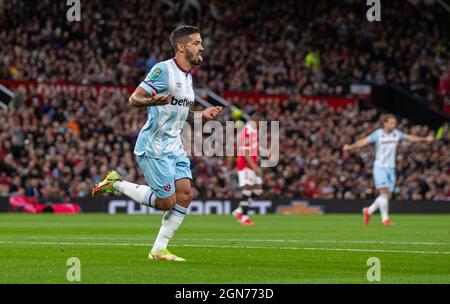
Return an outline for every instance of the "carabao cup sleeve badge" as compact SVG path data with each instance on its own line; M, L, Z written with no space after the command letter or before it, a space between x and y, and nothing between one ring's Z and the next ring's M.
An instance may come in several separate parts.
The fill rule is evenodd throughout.
M151 74L150 77L150 81L152 82L157 79L160 75L162 71L161 70L160 68L156 68Z

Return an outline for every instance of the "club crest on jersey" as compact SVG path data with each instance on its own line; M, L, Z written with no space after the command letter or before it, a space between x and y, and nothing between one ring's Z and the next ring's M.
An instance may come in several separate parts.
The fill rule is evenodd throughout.
M164 184L164 190L167 192L169 192L171 188L171 185L170 184L166 184L165 186Z

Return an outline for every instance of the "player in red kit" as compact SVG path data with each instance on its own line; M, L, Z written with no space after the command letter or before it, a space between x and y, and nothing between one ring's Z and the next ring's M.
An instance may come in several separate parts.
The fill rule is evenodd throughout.
M263 191L262 186L262 171L259 165L258 126L260 119L259 115L253 114L251 122L247 123L240 133L239 144L239 151L236 164L238 172L239 187L241 191L242 199L239 204L239 207L233 211L233 215L241 225L250 226L254 226L255 224L250 218L248 214L249 207L253 201L253 199L261 195Z

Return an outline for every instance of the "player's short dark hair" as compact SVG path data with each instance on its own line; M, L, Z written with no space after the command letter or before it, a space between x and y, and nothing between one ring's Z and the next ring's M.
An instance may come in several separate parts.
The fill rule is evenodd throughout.
M200 33L199 29L197 27L193 26L186 25L182 25L175 28L172 32L170 36L170 40L171 44L175 51L177 51L177 47L176 47L178 43L186 43L189 41L189 37L191 34Z
M385 115L383 119L383 123L385 123L391 119L395 119L396 121L396 116L392 114L389 114Z

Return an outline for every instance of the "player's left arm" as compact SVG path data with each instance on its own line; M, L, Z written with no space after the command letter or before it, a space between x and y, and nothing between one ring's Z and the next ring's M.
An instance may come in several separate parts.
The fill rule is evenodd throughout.
M209 119L208 120L216 118L220 113L222 111L222 107L220 106L215 106L206 109L202 111L193 111L189 110L188 116L187 119L188 123L193 123L196 118L199 117L200 117L199 115L201 112L201 117L207 119Z
M425 137L418 136L410 134L405 134L404 139L411 142L429 142L429 143L434 141L434 137L431 135L429 135Z

